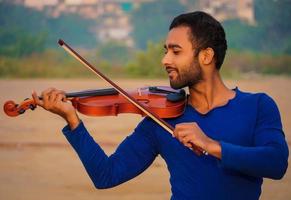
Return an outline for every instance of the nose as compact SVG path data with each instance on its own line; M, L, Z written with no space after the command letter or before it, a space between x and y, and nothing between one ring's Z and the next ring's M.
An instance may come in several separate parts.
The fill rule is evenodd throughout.
M173 64L172 63L172 59L169 52L168 52L166 53L165 53L161 61L164 67L165 66Z

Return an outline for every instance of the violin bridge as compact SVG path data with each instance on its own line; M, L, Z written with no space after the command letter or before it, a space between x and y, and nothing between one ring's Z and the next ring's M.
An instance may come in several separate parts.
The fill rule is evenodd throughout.
M141 92L141 88L136 89L138 90L138 95L141 96L142 96Z

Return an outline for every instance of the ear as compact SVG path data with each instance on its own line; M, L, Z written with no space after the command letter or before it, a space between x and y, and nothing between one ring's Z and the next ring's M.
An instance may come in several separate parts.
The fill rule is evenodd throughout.
M214 50L212 48L208 47L208 48L201 50L199 54L200 60L201 63L205 65L208 65L212 63L213 61L214 63Z

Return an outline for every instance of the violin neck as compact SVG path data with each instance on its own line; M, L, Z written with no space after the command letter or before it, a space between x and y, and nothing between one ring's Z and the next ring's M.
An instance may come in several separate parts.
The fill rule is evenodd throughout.
M118 91L116 89L112 88L107 88L103 89L91 90L86 90L77 92L65 93L65 95L67 98L82 97L97 96L114 95L118 94ZM40 95L39 98L41 100L43 99Z
M112 88L107 88L103 89L93 90L88 90L77 92L66 93L66 97L68 98L79 97L97 96L114 95L118 94L118 91L116 89Z

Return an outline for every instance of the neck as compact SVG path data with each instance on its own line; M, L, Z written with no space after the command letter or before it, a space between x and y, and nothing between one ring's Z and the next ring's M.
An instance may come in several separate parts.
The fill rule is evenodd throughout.
M227 104L227 102L235 96L235 92L227 88L224 84L217 70L209 76L205 76L201 82L190 87L189 88L190 97L189 98L189 104L193 106L198 112L205 114L216 107L218 107Z

